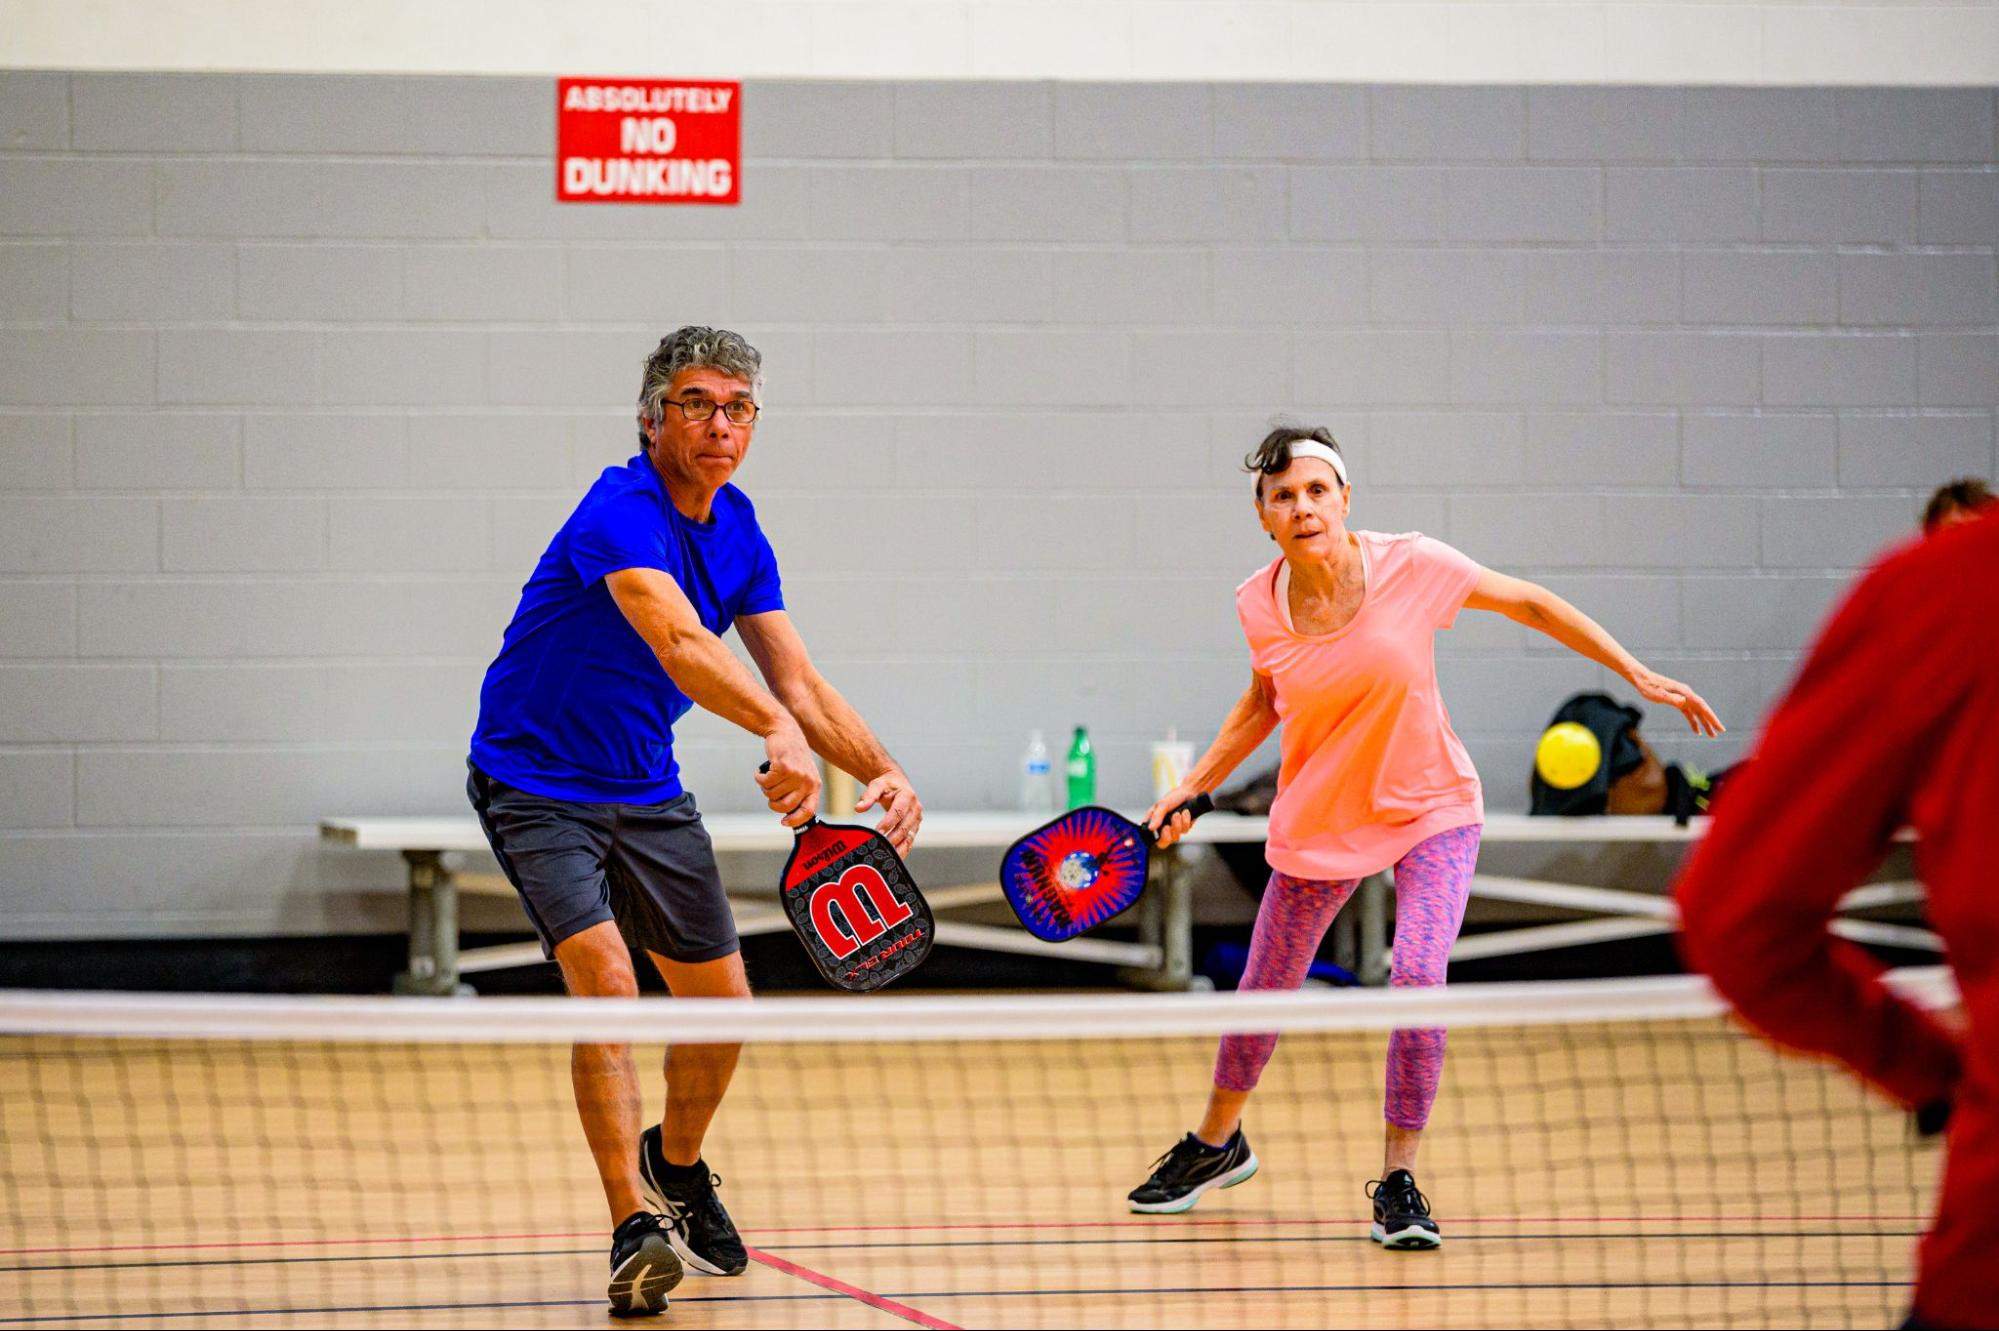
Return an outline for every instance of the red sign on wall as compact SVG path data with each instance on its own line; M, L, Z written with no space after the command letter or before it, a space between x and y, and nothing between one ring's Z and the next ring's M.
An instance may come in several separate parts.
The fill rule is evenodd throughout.
M740 200L740 83L566 78L558 80L557 200L563 202L686 204L737 204Z

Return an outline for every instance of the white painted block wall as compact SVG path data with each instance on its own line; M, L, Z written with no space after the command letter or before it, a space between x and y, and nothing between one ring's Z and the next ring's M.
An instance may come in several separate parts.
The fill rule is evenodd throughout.
M0 933L7 937L344 930L393 925L398 865L321 851L311 827L325 813L456 811L477 683L533 559L598 468L630 454L638 362L663 331L688 320L739 326L767 352L770 408L742 477L778 543L792 607L824 667L875 722L938 808L1007 802L1026 729L1092 725L1109 799L1142 800L1148 743L1171 726L1205 739L1247 676L1229 594L1266 557L1236 464L1276 411L1333 426L1355 464L1358 525L1426 531L1577 600L1657 668L1695 681L1734 727L1723 743L1681 742L1664 716L1649 726L1664 753L1715 765L1739 752L1832 597L1950 475L1993 475L1999 350L1994 92L1965 90L753 83L745 89L746 178L742 208L560 207L551 200L552 84L546 80L109 75L0 73ZM1600 673L1502 622L1471 615L1439 645L1446 698L1500 808L1520 806L1532 737L1559 700ZM755 746L697 719L682 743L689 779L708 808L750 807Z

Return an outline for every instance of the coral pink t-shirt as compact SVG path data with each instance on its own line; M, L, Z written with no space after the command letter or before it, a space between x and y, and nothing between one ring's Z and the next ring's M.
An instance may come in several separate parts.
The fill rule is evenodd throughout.
M1300 635L1291 626L1286 594L1288 569L1282 556L1239 586L1236 603L1255 670L1273 680L1282 758L1265 855L1270 866L1293 877L1328 880L1362 877L1389 868L1418 843L1439 832L1484 821L1478 774L1448 720L1436 681L1433 634L1451 625L1479 577L1479 565L1452 547L1417 533L1389 534L1355 531L1366 577L1362 602L1350 622L1330 634Z

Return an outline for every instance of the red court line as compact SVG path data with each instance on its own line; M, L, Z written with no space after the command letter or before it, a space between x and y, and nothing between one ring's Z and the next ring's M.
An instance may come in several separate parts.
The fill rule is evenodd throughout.
M963 1331L956 1325L891 1299L863 1290L858 1287L753 1247L745 1247L751 1258L782 1273L795 1277L823 1289L846 1296L872 1308L889 1313L934 1331Z
M1364 1217L1310 1218L1230 1218L1192 1219L1180 1216L1088 1221L963 1222L959 1223L756 1227L759 1234L986 1232L1183 1227L1285 1227L1348 1226L1364 1223ZM18 1256L121 1252L193 1251L226 1249L315 1248L380 1245L602 1238L597 1230L483 1234L444 1234L409 1236L357 1236L330 1238L104 1245L69 1245L0 1249L0 1256ZM1494 1216L1452 1217L1452 1224L1488 1224L1709 1223L1912 1223L1929 1221L1931 1215L1873 1214L1809 1215L1670 1215L1631 1216Z
M1237 1218L1187 1219L1183 1214L1093 1221L1033 1221L924 1224L758 1227L758 1233L773 1234L1120 1229L1179 1227L1283 1227L1348 1226L1367 1223L1364 1215L1329 1218ZM1895 1223L1928 1221L1930 1215L1695 1215L1673 1214L1629 1216L1518 1216L1451 1217L1452 1224L1740 1223L1744 1224L1791 1223Z

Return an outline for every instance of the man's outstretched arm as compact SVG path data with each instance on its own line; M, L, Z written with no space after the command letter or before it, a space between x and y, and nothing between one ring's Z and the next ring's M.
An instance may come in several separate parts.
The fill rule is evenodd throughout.
M772 809L783 815L787 826L801 825L816 809L821 777L799 722L776 697L762 687L720 639L707 630L679 585L664 571L636 566L605 574L605 583L624 617L647 643L674 684L697 705L765 739L769 769L756 777Z
M854 811L863 812L879 803L885 810L879 829L902 854L910 848L921 822L922 806L906 774L851 704L818 672L797 629L783 610L739 617L736 628L774 694L798 721L813 749L838 769L850 773L868 783Z

